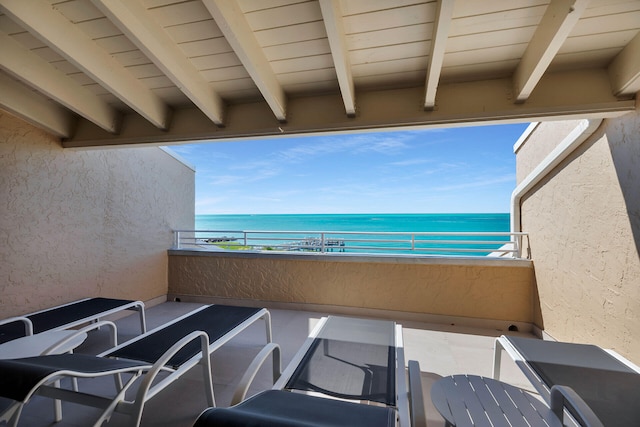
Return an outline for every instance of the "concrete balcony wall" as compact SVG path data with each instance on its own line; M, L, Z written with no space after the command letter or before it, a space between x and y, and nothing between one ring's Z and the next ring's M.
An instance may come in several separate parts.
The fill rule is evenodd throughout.
M534 322L537 310L532 264L528 261L510 260L487 260L340 255L254 253L171 250L169 260L169 296L219 302L242 300L255 300L257 304L280 307L290 306L296 309L325 309L376 310L412 314L426 321L436 318L498 321L494 325L506 328L512 323L519 322L529 325Z
M194 171L158 147L96 150L77 150L63 149L55 138L0 109L0 318L25 313L82 298L97 296L145 300L165 296L167 291L167 248L172 246L172 228L193 228L194 216Z
M592 136L579 147L532 191L522 199L522 228L528 232L539 294L544 330L558 340L591 343L616 350L635 362L640 362L640 111L617 118L605 120ZM539 151L547 152L550 139L557 145L568 133L567 122L549 122L540 124L517 155L517 164L529 164L528 157L541 158Z

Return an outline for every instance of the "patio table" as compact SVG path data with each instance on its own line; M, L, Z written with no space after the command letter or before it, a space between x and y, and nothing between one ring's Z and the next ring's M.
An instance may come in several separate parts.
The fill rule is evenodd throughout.
M465 427L511 427L515 426L540 427L562 427L562 423L544 403L536 397L521 389L499 381L475 375L455 375L445 377L435 382L431 389L431 396L433 404L445 420L446 426Z
M38 356L55 344L77 333L75 330L54 330L42 332L34 335L25 336L5 343L0 344L0 359L11 359ZM56 350L53 354L61 354L69 352L73 350L83 343L87 337L87 333L81 333Z

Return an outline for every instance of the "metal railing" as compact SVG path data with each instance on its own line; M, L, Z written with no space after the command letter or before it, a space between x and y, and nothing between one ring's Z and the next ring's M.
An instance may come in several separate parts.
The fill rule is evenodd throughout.
M324 253L334 252L416 254L443 256L484 256L518 258L529 258L527 233L521 232L514 233L508 232L363 232L341 231L280 231L234 230L174 230L174 249L246 250L259 251L315 252ZM523 249L523 243L526 239L527 247Z

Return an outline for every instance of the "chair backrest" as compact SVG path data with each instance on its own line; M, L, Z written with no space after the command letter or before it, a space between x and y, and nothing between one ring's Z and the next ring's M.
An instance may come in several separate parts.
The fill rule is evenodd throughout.
M558 342L516 337L509 337L509 340L550 390L555 384L572 388L606 426L640 426L640 374L599 347L592 345Z
M27 318L22 316L20 317L14 317L2 320L0 320L0 345L18 338L33 334L33 323Z

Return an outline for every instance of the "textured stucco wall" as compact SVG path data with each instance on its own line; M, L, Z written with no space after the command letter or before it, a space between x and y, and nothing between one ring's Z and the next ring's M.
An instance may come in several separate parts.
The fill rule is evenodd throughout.
M545 122L539 123L534 131L535 137L528 140L517 149L516 154L517 158L516 167L516 178L518 183L525 179L542 160L554 150L562 138L559 140L558 135L567 135L576 127L580 120L554 121L552 126Z
M167 293L167 250L172 244L171 228L192 228L194 219L194 171L157 147L75 151L62 149L56 139L0 109L0 318L25 313L85 297L99 296L147 300Z
M559 340L592 343L617 350L636 362L640 360L640 112L635 112L616 119L605 120L598 130L567 159L522 200L522 230L529 232L544 327L549 334ZM543 123L540 129L545 131L533 135L527 144L537 144L539 138L548 138L555 128L565 130L563 124ZM557 143L564 138L566 132L557 132L554 138ZM518 163L522 161L520 152L517 158Z
M489 320L503 320L529 323L533 321L533 272L530 263L514 261L511 265L508 261L492 263L477 263L431 260L427 262L412 261L352 260L317 257L311 260L304 256L279 256L275 254L249 255L230 253L207 253L172 251L169 263L169 293L174 294L306 304L314 304L474 318Z

